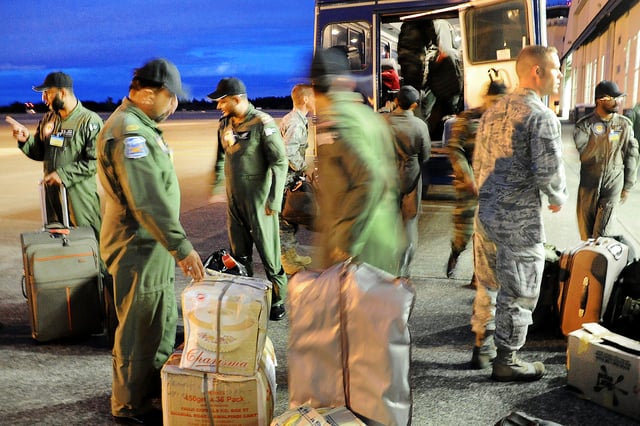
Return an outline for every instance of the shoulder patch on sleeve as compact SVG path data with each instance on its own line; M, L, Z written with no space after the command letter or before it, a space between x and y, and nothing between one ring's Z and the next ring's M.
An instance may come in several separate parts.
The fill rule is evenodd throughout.
M90 123L89 126L90 131L95 131L99 129L99 125L96 123Z
M149 151L148 147L147 147L145 138L138 136L131 137L127 137L124 141L125 147L125 156L128 158L133 159L146 157L148 155Z
M278 130L272 127L265 127L264 130L265 136L269 137L270 136L278 132Z

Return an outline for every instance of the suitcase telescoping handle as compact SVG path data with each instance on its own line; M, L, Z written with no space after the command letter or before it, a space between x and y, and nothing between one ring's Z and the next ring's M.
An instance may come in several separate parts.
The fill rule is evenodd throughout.
M69 228L70 226L69 212L67 198L67 191L65 185L60 185L61 196L62 218L63 224L65 228ZM43 226L45 229L49 223L48 222L45 183L41 180L39 181L41 200L41 214Z

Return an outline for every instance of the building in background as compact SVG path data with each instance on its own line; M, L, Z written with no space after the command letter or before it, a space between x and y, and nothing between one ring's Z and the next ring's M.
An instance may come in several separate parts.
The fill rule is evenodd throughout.
M623 109L631 108L640 98L640 5L638 0L611 0L605 1L573 0L570 6L561 58L563 65L564 82L560 104L560 113L562 117L574 120L591 111L594 106L593 92L598 82L602 80L613 80L627 95L623 102Z

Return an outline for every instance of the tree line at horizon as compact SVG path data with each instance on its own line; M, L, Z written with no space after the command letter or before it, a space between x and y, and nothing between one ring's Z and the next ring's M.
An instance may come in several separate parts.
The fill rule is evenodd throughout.
M270 96L250 99L250 101L256 108L279 110L288 110L293 108L293 104L290 96ZM19 102L15 102L7 106L0 106L0 112L14 114L29 112L26 110L31 109L36 113L43 113L49 110L47 106L42 102L33 104L27 108L27 104ZM81 100L82 104L90 110L98 113L113 112L121 103L121 99L114 103L113 98L109 97L104 102L99 102L88 100ZM200 100L193 99L189 101L181 100L179 104L179 109L189 111L216 110L216 103L204 99Z

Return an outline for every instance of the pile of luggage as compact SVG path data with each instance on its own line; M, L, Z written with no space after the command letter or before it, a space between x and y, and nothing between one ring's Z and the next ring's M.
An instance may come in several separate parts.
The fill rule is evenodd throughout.
M582 242L572 248L559 252L551 249L547 257L541 295L534 316L534 323L538 321L538 327L553 327L567 337L567 384L580 396L610 409L640 420L640 407L637 396L637 385L640 379L640 295L640 262L622 238L601 237Z
M185 330L185 340L181 348L172 354L161 370L164 425L254 424L269 425L273 417L276 390L275 371L277 363L273 345L267 335L267 331L271 294L271 283L262 279L207 270L208 274L203 281L191 283L182 293L182 312Z
M582 324L596 322L613 331L634 339L640 339L640 260L636 259L629 245L619 238L609 237L600 237L580 242L576 246L560 251L552 246L546 246L547 253L539 301L534 314L534 331L544 327L547 331L559 331L566 337L573 331L582 328Z

